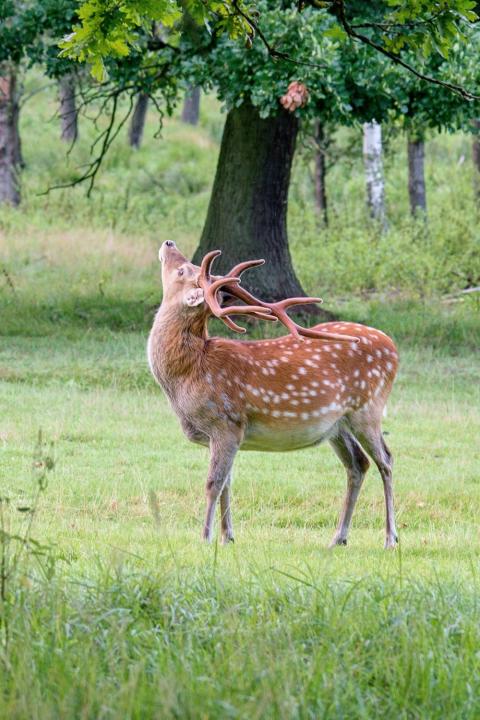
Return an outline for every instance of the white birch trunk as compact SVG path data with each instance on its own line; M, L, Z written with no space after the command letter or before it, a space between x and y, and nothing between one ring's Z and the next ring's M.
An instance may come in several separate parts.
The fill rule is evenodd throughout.
M380 222L383 227L386 223L385 202L385 187L383 171L382 150L382 138L381 125L374 121L363 124L363 152L366 182L367 204L370 214L374 219Z

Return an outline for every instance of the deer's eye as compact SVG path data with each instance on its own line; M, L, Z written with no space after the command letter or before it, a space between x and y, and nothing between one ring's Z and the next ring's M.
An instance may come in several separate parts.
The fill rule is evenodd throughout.
M181 267L177 272L179 277L183 276L184 275L184 271Z

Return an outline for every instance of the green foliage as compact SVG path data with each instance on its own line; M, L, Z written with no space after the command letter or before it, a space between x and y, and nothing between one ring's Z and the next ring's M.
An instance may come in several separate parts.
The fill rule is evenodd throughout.
M421 0L412 0L408 3L392 0L386 2L360 3L356 0L342 3L345 13L352 24L366 22L368 26L382 32L381 40L385 49L398 53L403 47L430 55L433 48L444 55L458 38L463 35L466 24L474 22L477 16L473 10L476 4L473 0L443 0L432 12L431 3ZM81 24L75 28L74 34L66 40L64 47L71 57L91 61L96 65L107 57L117 55L116 42L122 43L122 55L125 45L132 46L135 42L135 32L140 26L148 30L151 23L157 21L169 27L178 17L178 4L172 0L164 0L160 3L143 0L136 2L129 0L84 0L80 10ZM268 11L264 2L249 3L188 0L181 9L200 26L205 25L212 36L225 31L231 38L248 38L247 49L252 46L250 40L257 35L257 42L266 42L277 50L265 18ZM322 43L324 36L345 41L348 35L342 25L339 9L330 3L309 2L300 4L283 3L282 9L273 3L270 8L275 12L285 10L300 15L310 8L324 21L329 18L334 20L335 26L327 24L318 40ZM114 44L109 45L108 38L110 33ZM256 31L259 24L261 35Z
M68 31L76 20L78 4L75 0L30 0L21 3L5 1L0 3L0 62L12 62L16 64L26 62L28 66L43 64L47 74L51 76L58 76L72 69L72 62L59 59L58 39Z
M106 58L121 58L128 54L131 49L137 47L139 32L157 35L157 22L164 28L171 28L186 15L195 22L208 28L208 33L219 33L226 32L232 39L243 35L247 37L252 32L249 25L237 8L242 11L246 8L243 2L234 3L215 0L189 0L182 5L175 0L140 0L87 0L79 9L79 23L74 25L73 30L60 44L62 55L91 64L93 76L99 81L106 79L106 68L104 62Z

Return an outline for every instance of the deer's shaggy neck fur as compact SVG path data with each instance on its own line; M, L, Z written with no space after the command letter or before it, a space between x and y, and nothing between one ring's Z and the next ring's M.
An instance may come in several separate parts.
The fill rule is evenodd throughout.
M185 309L172 308L168 306L161 306L157 313L150 335L148 345L148 358L152 372L159 383L164 387L181 380L193 374L201 373L209 342L207 326L207 314L192 313Z

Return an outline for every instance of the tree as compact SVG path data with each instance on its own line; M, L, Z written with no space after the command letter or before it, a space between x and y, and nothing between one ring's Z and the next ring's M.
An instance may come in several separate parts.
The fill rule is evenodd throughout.
M78 137L78 115L76 105L75 82L75 76L72 74L65 74L59 78L59 94L60 108L59 112L61 123L61 139L67 142L71 143L76 141Z
M132 116L129 131L129 142L130 146L136 149L140 147L143 135L144 128L148 105L149 98L148 94L144 92L140 92L137 97L135 107Z
M424 164L425 156L425 141L422 135L414 135L410 132L407 137L408 177L408 186L411 214L414 216L418 215L419 211L426 213L426 193Z
M374 120L363 124L363 153L365 169L366 182L367 204L372 218L379 222L381 226L385 226L386 219L385 206L385 185L383 172L382 149L382 130L380 124Z
M475 133L473 137L472 148L473 169L474 175L474 195L478 206L480 207L480 132L480 119L475 118L472 123Z
M7 202L17 205L20 201L20 169L23 165L19 127L21 78L24 69L38 63L42 64L47 75L57 79L72 72L73 64L69 59L59 59L57 49L52 38L58 39L68 31L76 20L76 0L30 0L22 3L11 0L4 0L0 4L0 83L3 88L0 99L0 203Z
M183 122L196 126L199 120L200 98L201 91L199 86L194 86L189 89L185 95L181 118Z
M324 225L328 226L328 207L326 185L325 139L324 126L318 119L314 125L314 139L315 143L314 164L315 205Z
M16 96L17 90L16 85L17 81L15 69L4 64L0 76L0 203L6 203L14 205L19 205L20 197L18 181L19 155L18 114L16 110L17 102Z

